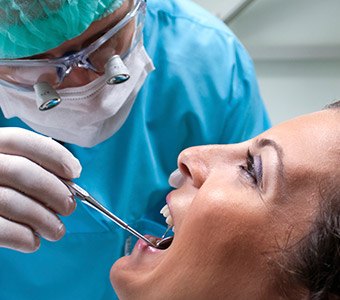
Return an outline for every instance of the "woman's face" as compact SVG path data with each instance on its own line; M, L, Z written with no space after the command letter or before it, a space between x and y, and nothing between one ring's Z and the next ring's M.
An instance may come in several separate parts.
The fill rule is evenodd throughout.
M170 247L165 250L155 250L139 240L130 256L126 256L118 260L111 269L111 281L120 299L276 299L278 292L276 287L277 271L281 251L291 246L307 233L309 225L318 209L319 197L319 185L322 178L339 171L340 136L339 131L339 115L337 111L328 110L296 118L271 129L253 139L239 144L195 147L184 150L178 158L178 165L183 177L180 184L166 198L175 228L175 237Z

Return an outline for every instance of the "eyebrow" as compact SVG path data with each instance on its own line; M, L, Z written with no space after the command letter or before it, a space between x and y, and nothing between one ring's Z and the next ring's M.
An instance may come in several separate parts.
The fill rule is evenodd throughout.
M261 138L263 139L256 140L255 144L256 148L260 149L268 146L273 148L276 152L278 159L277 170L279 182L279 186L280 190L284 190L285 183L284 168L283 159L284 153L282 147L273 140L271 139Z

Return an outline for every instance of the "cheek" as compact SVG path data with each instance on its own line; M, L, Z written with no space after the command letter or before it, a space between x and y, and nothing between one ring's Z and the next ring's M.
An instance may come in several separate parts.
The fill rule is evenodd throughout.
M310 226L314 221L319 208L319 186L313 182L309 183L307 179L299 182L300 186L295 182L289 186L295 188L288 191L289 197L285 197L280 205L280 207L273 212L273 227L276 226L277 238L277 243L281 248L285 248L295 244L310 230Z
M262 233L265 229L257 226L260 222L258 216L253 218L242 219L232 214L226 214L220 209L218 214L212 214L210 209L202 210L184 220L180 231L175 234L175 240L172 246L171 253L171 260L168 256L168 265L166 269L168 270L169 285L173 286L175 290L182 286L189 287L198 298L207 299L225 299L221 296L226 290L237 289L241 289L243 284L251 277L259 276L255 274L262 274L266 271L262 253L268 249L265 245L266 238ZM182 297L182 299L192 299L192 294L186 298ZM185 294L185 290L180 292Z
M272 218L269 208L259 197L256 191L243 187L241 183L239 187L232 189L225 189L225 183L218 185L214 184L213 188L207 187L202 188L200 192L193 201L189 211L195 211L189 215L183 223L183 232L185 227L187 238L199 244L204 244L204 250L200 249L200 255L210 255L214 254L215 257L219 257L227 260L237 256L242 259L251 253L258 250L266 250L275 233L270 231Z
M181 188L177 190L173 190L167 197L167 202L169 206L171 211L175 213L173 215L174 219L175 227L180 228L183 221L190 215L195 213L195 211L191 209L191 204L194 197L197 192L197 189L191 185L191 183L187 180Z

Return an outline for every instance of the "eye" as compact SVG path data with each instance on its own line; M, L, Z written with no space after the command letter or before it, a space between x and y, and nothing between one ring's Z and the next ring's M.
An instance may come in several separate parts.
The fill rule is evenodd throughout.
M255 159L248 148L246 162L246 164L240 166L241 169L246 175L253 184L258 186L261 183L262 179L262 161L260 156L256 156Z

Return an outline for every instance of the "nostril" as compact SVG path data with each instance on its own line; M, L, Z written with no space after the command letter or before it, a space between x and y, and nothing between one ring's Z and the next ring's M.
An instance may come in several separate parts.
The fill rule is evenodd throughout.
M181 173L185 178L189 178L192 183L196 188L200 188L205 181L208 175L210 167L208 164L209 160L206 153L209 148L200 146L202 147L192 147L182 151L178 158L178 166Z
M180 171L184 176L188 176L188 177L192 178L191 172L190 171L187 165L183 163L180 163L179 167Z
M184 177L190 178L194 187L200 188L202 186L206 179L208 175L208 170L206 164L199 158L194 158L190 160L185 161L187 162L185 163L181 162L179 165L180 172L182 173Z

